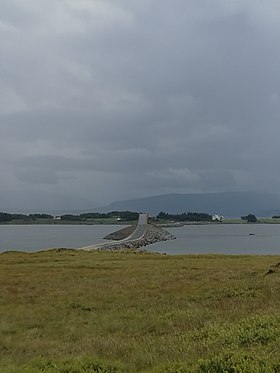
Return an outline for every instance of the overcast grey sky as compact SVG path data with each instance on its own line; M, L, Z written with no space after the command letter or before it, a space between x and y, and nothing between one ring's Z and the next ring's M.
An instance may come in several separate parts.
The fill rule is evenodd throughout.
M0 208L81 208L97 206L116 200L173 192L202 192L256 190L278 191L280 186L279 160L280 110L280 1L274 0L65 0L0 0Z

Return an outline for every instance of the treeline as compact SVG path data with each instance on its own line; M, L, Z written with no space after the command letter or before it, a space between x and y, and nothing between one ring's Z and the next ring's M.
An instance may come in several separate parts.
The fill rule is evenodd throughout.
M58 217L48 214L28 214L30 215L22 214L13 214L2 212L0 212L0 222L7 222L15 220L31 221L30 222L40 219L48 220L52 220L57 219L67 221L84 221L113 218L122 220L126 221L130 221L137 220L139 215L137 212L123 211L120 212L116 211L106 213L85 213L77 215L67 214L62 215Z
M241 220L245 220L250 223L256 223L258 221L257 217L253 214L249 214L245 216L241 216Z
M6 222L14 220L28 220L45 219L51 219L55 218L51 215L47 214L31 214L27 215L23 214L12 214L8 213L0 212L0 222Z
M170 214L162 211L157 215L157 219L173 221L212 221L212 215L206 214L208 213L203 213L191 212L179 214Z
M116 211L112 211L114 212L104 213L85 213L78 215L76 215L68 214L60 216L61 220L76 221L83 221L94 220L103 219L118 218L121 220L128 221L132 221L137 220L139 215L137 212L125 211L120 211L122 212Z

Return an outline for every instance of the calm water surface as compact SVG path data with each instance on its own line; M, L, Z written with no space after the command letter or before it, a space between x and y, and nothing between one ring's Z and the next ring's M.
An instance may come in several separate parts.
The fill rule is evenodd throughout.
M30 251L28 252L38 251L43 249L64 247L67 248L76 248L104 241L103 237L110 233L127 226L121 225L0 225L0 252L11 250Z
M153 244L149 246L150 251L165 252L169 254L202 254L211 253L234 254L280 254L280 224L252 224L244 225L237 224L221 225L217 224L215 225L200 225L186 226L178 228L168 228L169 232L176 236L176 240Z
M169 232L176 236L177 240L162 242L147 246L146 248L153 251L171 254L196 254L213 253L236 254L280 254L280 225L257 224L247 225L220 225L191 225L178 228L168 228ZM103 237L107 234L122 228L125 226L107 225L5 225L0 225L0 252L9 250L34 251L57 247L75 248L101 242Z

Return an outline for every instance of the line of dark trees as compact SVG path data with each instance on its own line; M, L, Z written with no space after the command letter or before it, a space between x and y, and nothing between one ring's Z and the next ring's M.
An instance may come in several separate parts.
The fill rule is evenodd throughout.
M250 223L256 223L258 221L257 217L253 214L249 214L245 216L241 216L241 219L244 220L245 220Z
M138 212L124 211L119 212L117 211L107 213L85 213L77 215L67 214L59 216L61 220L70 221L83 221L99 219L114 218L119 218L122 220L129 221L138 220ZM38 219L42 219L53 220L55 217L49 214L31 214L27 215L23 214L15 214L0 212L0 222L8 222L14 220L34 221Z
M14 220L27 220L46 219L51 219L55 218L51 215L47 214L31 214L27 215L23 214L12 214L8 213L0 212L0 222L6 222Z
M115 218L119 218L122 220L128 221L132 221L137 220L139 215L137 212L125 211L112 211L114 212L104 213L85 213L78 215L67 214L61 216L61 220L76 221L83 221L99 219Z
M179 221L212 221L212 215L205 213L190 212L178 214L171 214L161 211L157 216L157 218L163 220Z

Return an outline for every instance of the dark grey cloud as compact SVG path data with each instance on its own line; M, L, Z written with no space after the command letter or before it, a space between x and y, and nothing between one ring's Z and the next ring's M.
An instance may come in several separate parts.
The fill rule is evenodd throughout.
M278 163L279 153L280 85L279 62L280 5L275 1L233 1L211 0L198 1L77 0L29 0L24 2L17 0L3 0L0 5L0 196L13 192L15 205L21 201L24 195L44 195L50 201L60 199L62 205L72 208L75 199L95 206L117 199L137 197L160 193L258 189L279 191ZM26 198L32 206L40 208L38 199ZM62 199L63 194L71 197Z

